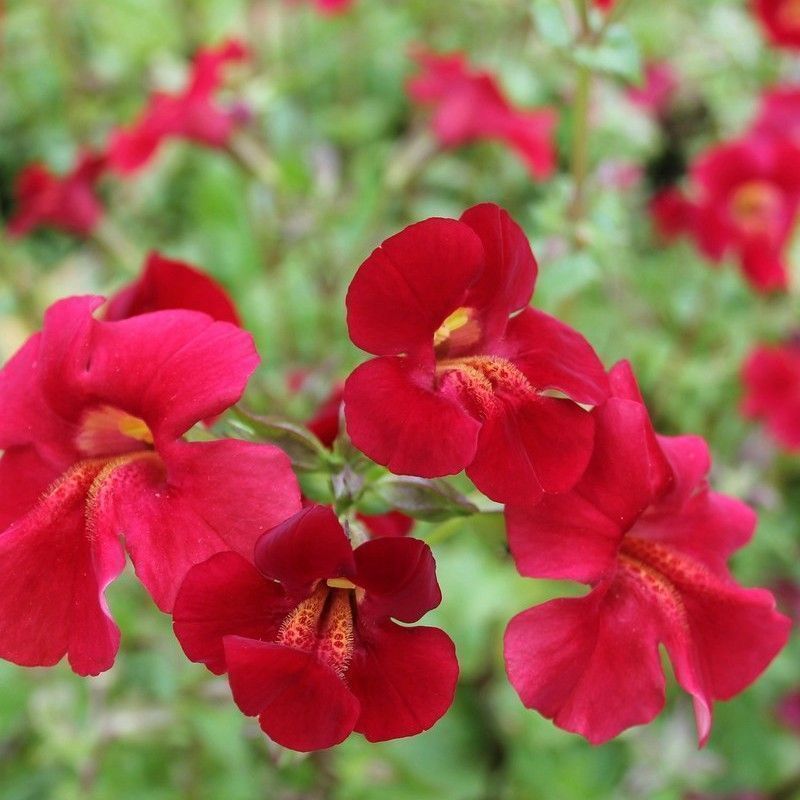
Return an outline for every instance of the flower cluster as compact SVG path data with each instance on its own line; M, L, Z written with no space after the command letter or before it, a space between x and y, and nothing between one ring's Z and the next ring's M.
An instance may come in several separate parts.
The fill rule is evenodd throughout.
M216 48L200 49L195 56L186 88L177 94L155 93L132 127L113 130L103 152L84 152L79 155L75 166L65 175L55 175L44 165L37 163L29 165L19 175L16 186L17 210L7 225L12 236L22 236L39 227L56 228L80 237L91 236L103 216L103 206L95 190L102 176L109 172L124 176L140 171L150 163L164 140L180 138L213 148L225 148L236 129L248 116L240 107L221 107L213 99L222 82L224 66L247 58L247 50L241 42L231 39Z

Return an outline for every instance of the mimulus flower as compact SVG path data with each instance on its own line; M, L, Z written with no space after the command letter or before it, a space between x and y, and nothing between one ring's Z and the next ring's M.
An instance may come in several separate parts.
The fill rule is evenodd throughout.
M773 438L788 450L800 450L800 344L791 342L773 346L759 345L748 357L743 367L742 378L746 390L741 409L745 416L763 420Z
M245 714L258 717L262 729L279 744L302 752L325 748L340 742L355 730L372 742L413 735L428 729L444 714L452 702L458 671L453 643L440 629L396 624L415 622L441 601L432 553L424 542L408 538L368 540L354 550L331 509L312 505L264 535L256 545L255 566L240 555L222 552L191 570L180 590L174 612L174 630L187 656L218 674L227 671L235 702Z
M299 509L299 491L285 454L271 446L240 441L186 442L181 436L198 421L219 414L238 400L258 359L249 333L194 311L163 311L114 322L98 321L91 314L102 305L102 297L73 297L54 304L46 314L43 330L29 339L0 372L0 446L4 451L0 468L0 657L25 666L49 666L66 656L78 674L96 674L112 666L120 634L110 615L103 593L124 567L125 557L120 535L140 579L162 611L170 611L179 585L190 566L219 551L234 550L250 556L261 532Z
M679 236L691 232L693 228L695 208L677 187L668 187L659 191L650 199L648 207L654 226L659 236L666 242L670 242Z
M359 348L378 356L357 368L346 381L344 397L347 430L356 448L397 474L436 477L465 471L481 491L499 502L534 503L543 492L565 492L575 484L588 462L593 443L594 419L580 404L594 406L607 395L607 378L600 362L585 338L554 318L528 307L538 269L525 234L503 209L488 203L468 209L459 220L434 218L412 225L384 242L358 269L347 294L349 336Z
M544 179L553 173L556 158L552 135L558 116L552 108L524 110L514 108L503 95L494 77L488 72L471 70L463 54L441 54L422 52L415 56L423 71L408 82L407 91L412 100L434 106L433 130L442 146L449 148L480 140L494 140L503 142L520 156L533 176Z
M196 54L187 88L178 94L153 93L148 105L137 121L130 128L117 130L112 134L108 149L109 163L112 168L123 174L133 173L144 167L155 155L162 141L168 138L183 138L211 148L221 148L225 146L236 128L238 117L235 109L224 108L214 103L214 95L222 83L222 70L228 63L245 60L248 54L244 44L235 40L231 40L214 49L202 49Z
M659 116L668 108L678 88L678 79L670 63L665 61L649 62L645 67L642 86L635 86L628 89L626 95L629 101L654 116Z
M693 698L699 741L704 744L711 730L713 701L734 697L756 679L786 643L791 622L774 610L774 598L766 590L741 588L727 571L726 560L752 537L756 517L745 504L710 490L705 479L710 465L706 443L698 437L656 437L628 365L622 362L611 373L613 397L595 411L597 426L595 453L583 477L570 493L546 497L534 508L506 507L510 547L519 570L525 576L576 580L594 587L583 597L554 600L519 613L509 624L504 641L508 675L524 704L595 744L606 741L630 726L649 722L664 705L664 680L658 645L665 645L678 682Z
M63 176L54 175L46 166L38 163L31 164L22 171L16 181L15 191L17 210L8 222L8 231L11 236L20 237L39 227L50 227L83 237L90 235L98 224L103 214L103 207L95 192L95 186L106 165L105 156L88 152L81 155L72 171Z
M761 100L759 113L752 130L757 134L791 138L795 141L800 141L800 86L779 86L763 93Z
M779 47L796 48L800 47L800 0L752 0L753 9L770 41Z
M691 177L695 193L691 198L694 208L691 232L700 250L712 260L718 261L727 255L735 255L739 260L746 279L759 291L785 289L788 280L784 258L784 252L795 226L800 199L800 147L786 139L763 136L756 136L717 146L701 156L692 168Z
M109 299L104 315L106 320L118 320L149 312L171 309L185 309L203 312L214 319L240 325L240 319L232 301L223 288L210 277L189 264L167 258L153 251L147 258L140 278L122 289Z

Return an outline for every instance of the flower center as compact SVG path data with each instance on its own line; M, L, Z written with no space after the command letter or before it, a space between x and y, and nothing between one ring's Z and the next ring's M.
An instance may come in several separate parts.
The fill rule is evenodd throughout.
M284 620L275 642L307 652L313 652L342 678L346 672L353 654L354 624L354 603L357 590L353 583L343 578L334 578L319 584L311 596L299 604Z
M781 193L771 182L760 180L754 180L745 183L734 192L731 202L731 212L736 223L747 233L768 233L774 229L779 220L782 201Z
M484 416L502 400L525 400L537 392L521 371L509 361L497 356L471 356L458 359L450 359L439 361L436 368L441 387L445 392L452 391L469 406L477 416Z
M781 27L793 31L800 31L800 0L785 0L780 6L777 15L777 20Z
M114 456L138 451L151 449L153 444L153 435L145 421L113 406L102 405L87 410L81 420L75 442L77 449L83 454L90 457Z
M434 348L438 350L450 350L461 347L468 347L478 342L481 335L480 326L474 315L474 309L466 307L459 307L444 320L434 334L433 339Z

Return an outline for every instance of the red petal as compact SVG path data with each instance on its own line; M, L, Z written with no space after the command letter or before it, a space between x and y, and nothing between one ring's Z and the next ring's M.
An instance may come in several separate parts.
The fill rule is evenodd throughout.
M48 488L60 477L60 473L40 457L34 447L14 447L5 451L0 459L0 531L32 509Z
M119 642L119 631L111 618L103 593L124 567L124 552L115 537L107 536L102 526L87 527L86 494L101 468L97 464L85 463L76 467L48 492L34 509L0 535L0 580L4 589L0 594L0 656L24 666L51 666L66 654L73 670L80 675L96 675L112 666Z
M509 679L526 707L534 708L561 728L581 734L594 744L605 742L631 726L648 722L660 711L664 702L664 679L658 649L658 633L655 620L642 606L637 594L622 582L604 583L583 598L554 600L522 612L512 619L505 634L505 658Z
M336 516L329 507L310 505L270 530L260 538L255 549L255 563L262 574L271 579L279 581L290 595L307 595L317 580L340 577L350 578L356 573L353 553L350 543Z
M393 511L386 514L372 515L358 514L357 516L360 521L364 523L372 538L397 537L408 536L413 528L414 522L413 518L407 516L399 512Z
M414 735L428 729L445 713L452 703L458 674L458 667L453 643L443 631L428 627L404 628L389 621L368 629L360 626L354 655L346 676L353 693L360 703L362 711L354 728L370 741L380 741Z
M305 752L330 747L343 741L352 731L359 715L359 703L345 684L332 669L318 661L313 654L278 645L231 636L225 638L225 654L233 697L240 709L249 716L259 715L259 723L266 734L279 744L294 750Z
M171 610L178 589L189 568L219 552L232 550L251 560L255 544L263 532L291 514L299 507L299 490L285 454L273 446L232 440L212 442L175 443L165 455L166 470L153 459L139 461L115 470L110 496L120 530L124 531L126 544L137 573L158 606L165 611Z
M510 320L503 340L495 349L496 354L508 359L519 369L537 390L554 389L561 391L577 402L594 406L605 400L609 393L608 380L602 364L587 340L571 328L552 317L534 309L526 309Z
M277 584L264 578L249 561L234 552L223 552L216 555L189 570L176 598L173 614L173 630L189 660L205 664L213 673L220 674L226 670L223 636L234 635L256 640L274 641L283 620L293 607L293 603L285 600L285 594Z
M452 219L432 218L410 226L387 240L359 267L347 293L347 321L351 339L360 348L376 355L394 355L429 347L432 351L434 334L448 316L463 304L468 289L481 272L483 258L482 242L467 225Z
M539 500L542 492L565 492L573 487L585 469L591 454L594 435L594 421L591 415L570 401L545 397L535 396L516 407L504 403L491 410L481 429L475 458L467 469L467 474L484 494L497 502L531 506Z
M104 315L106 320L118 320L153 311L180 308L205 313L214 319L240 325L240 321L234 305L222 287L208 276L188 264L163 257L154 251L148 256L142 275L138 280L124 288L109 299Z
M86 386L100 399L145 420L159 442L178 437L200 420L218 415L239 400L249 376L259 362L250 334L228 323L214 321L203 313L170 309L114 322L97 322Z
M415 622L428 611L438 606L441 601L441 593L436 579L434 557L428 545L418 539L404 538L386 538L368 541L355 549L356 583L367 592L361 608L363 614L372 618L392 617L403 622Z
M473 207L464 212L460 219L476 233L482 242L485 255L485 266L478 280L470 289L465 305L479 310L488 330L484 337L490 340L501 334L507 325L510 314L527 306L533 293L538 267L525 233L504 209L494 204L485 203Z
M517 568L522 575L530 577L578 580L584 583L595 583L613 568L623 532L618 524L574 491L564 495L545 496L534 508L506 506L505 513L509 545Z
M368 456L396 473L432 477L459 473L474 457L480 425L456 400L434 390L432 377L415 368L405 358L377 358L360 365L347 379L344 396L347 431L354 444Z

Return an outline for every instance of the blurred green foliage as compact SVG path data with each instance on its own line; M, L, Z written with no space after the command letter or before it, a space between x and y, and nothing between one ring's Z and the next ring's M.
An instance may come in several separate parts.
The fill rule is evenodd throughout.
M245 37L255 52L252 67L239 72L235 90L255 112L249 135L260 151L256 174L226 154L172 142L141 177L102 185L114 238L110 249L45 230L18 244L0 236L0 356L4 361L38 325L43 308L62 294L112 291L131 278L149 248L202 265L232 292L265 361L252 387L253 405L302 418L330 385L360 359L346 336L343 296L358 263L386 236L427 215L456 215L473 203L492 200L508 208L530 235L542 269L534 303L582 330L608 364L622 357L632 360L660 431L702 433L713 447L717 489L745 497L760 509L761 523L754 544L734 561L741 580L766 585L781 575L800 579L800 460L779 455L737 412L739 364L754 341L783 337L797 325L797 296L754 297L733 268L710 269L687 244L664 249L655 245L645 210L645 186L622 191L603 180L603 165L652 160L663 144L656 126L624 99L624 82L646 58L671 58L682 78L681 94L706 110L684 143L687 157L718 138L740 132L752 113L759 88L792 68L764 46L743 2L701 0L631 1L615 46L591 64L609 71L593 87L589 213L578 232L568 221L569 165L553 180L535 185L512 154L485 143L415 161L426 118L404 96L411 44L468 51L474 62L496 71L509 94L520 104L552 103L560 110L559 150L568 154L574 69L552 17L559 0L357 0L351 13L321 18L307 4L268 0L10 0L0 20L0 210L9 214L13 177L32 159L66 170L79 143L102 146L111 127L133 119L152 87L178 86L193 49L233 34ZM720 704L710 745L697 752L689 700L675 691L658 721L597 749L522 708L502 671L501 637L505 622L520 609L576 588L519 578L506 555L498 517L459 522L434 546L445 600L428 619L446 629L456 642L463 674L455 707L432 731L413 739L372 746L356 736L332 751L304 757L273 747L231 703L226 683L184 659L168 625L130 575L112 587L109 598L125 635L116 667L96 679L80 680L62 666L45 671L0 664L0 796L5 800L138 798L404 800L502 800L581 798L678 798L688 791L778 790L800 770L799 741L777 727L771 708L783 692L800 683L797 638L761 681L733 702ZM298 368L313 370L319 397L290 396L285 375Z

